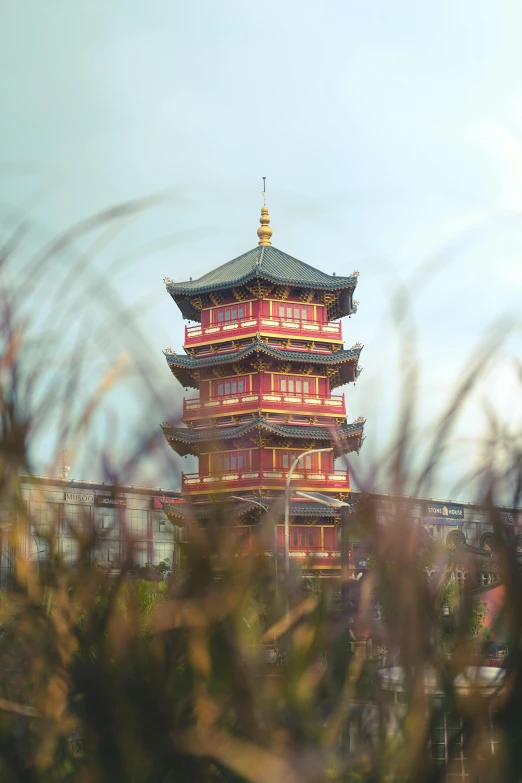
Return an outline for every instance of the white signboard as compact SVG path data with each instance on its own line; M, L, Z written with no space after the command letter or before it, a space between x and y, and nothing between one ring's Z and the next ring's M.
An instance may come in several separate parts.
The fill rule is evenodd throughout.
M70 503L85 504L94 504L94 494L85 493L79 492L65 492L65 498L66 502Z

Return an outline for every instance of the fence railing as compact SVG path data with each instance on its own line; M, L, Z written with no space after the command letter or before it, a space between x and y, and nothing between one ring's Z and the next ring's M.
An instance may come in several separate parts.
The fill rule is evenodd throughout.
M326 397L313 394L297 394L279 391L269 392L253 392L212 398L208 400L201 400L197 398L184 400L184 417L223 414L246 410L296 410L308 412L324 412L346 415L344 395Z
M251 487L263 486L283 488L286 482L287 470L275 469L260 469L231 471L224 473L182 473L182 489L189 491L204 491L213 492L217 490L231 489L241 487ZM293 473L291 480L292 486L298 484L314 488L335 489L341 489L345 490L349 488L349 479L347 471L300 470Z
M226 321L205 326L200 325L185 327L185 345L190 345L208 342L213 339L222 338L228 336L232 339L238 336L258 332L262 334L284 334L288 336L292 334L302 337L315 337L332 338L338 341L342 338L342 322L324 322L300 319L287 319L279 317L261 316L253 316L255 317L232 321Z

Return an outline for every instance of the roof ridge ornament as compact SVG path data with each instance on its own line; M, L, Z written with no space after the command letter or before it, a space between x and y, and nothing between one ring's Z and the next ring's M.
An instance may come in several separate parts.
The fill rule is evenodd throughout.
M262 192L264 203L261 209L260 226L257 231L259 239L258 245L263 247L272 245L270 239L273 233L270 227L270 219L268 209L266 205L265 190L265 185L266 177L263 177L263 192Z
M258 243L259 246L269 246L272 244L270 240L273 232L269 225L270 223L270 219L268 209L266 206L263 206L261 210L261 216L259 221L261 225L257 232L260 241Z

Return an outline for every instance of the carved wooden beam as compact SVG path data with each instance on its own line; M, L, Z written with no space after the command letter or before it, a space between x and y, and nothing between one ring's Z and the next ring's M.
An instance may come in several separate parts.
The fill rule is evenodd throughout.
M209 296L211 300L212 303L216 306L222 305L224 302L224 296L222 292L210 292Z
M291 290L289 286L277 286L274 292L274 298L280 301L284 301L288 299L290 294L290 290Z
M302 302L307 304L311 302L313 299L314 295L314 291L309 289L302 290L299 297Z

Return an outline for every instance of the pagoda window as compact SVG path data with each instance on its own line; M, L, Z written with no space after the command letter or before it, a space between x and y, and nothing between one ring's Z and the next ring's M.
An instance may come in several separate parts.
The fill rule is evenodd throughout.
M297 321L309 321L313 320L313 307L305 306L294 304L289 304L285 305L278 305L278 316L286 320Z
M302 547L306 546L306 537L304 531L294 530L293 533L293 546L297 548L301 545Z
M245 469L247 464L247 454L240 452L234 452L232 453L227 453L212 456L212 472L220 474Z
M213 382L213 387L214 397L227 397L239 395L246 393L248 390L248 378L231 378Z
M288 451L278 450L276 460L278 469L289 470L301 452L297 451ZM303 470L317 470L317 455L308 454L302 457L295 469L296 471Z
M212 322L216 324L223 324L241 321L248 317L249 313L249 306L248 302L243 304L217 308L213 310Z
M301 528L297 528L292 531L292 544L294 548L313 548L315 545L315 538L313 530L308 530Z
M308 395L310 394L311 384L309 380L305 380L301 377L284 376L276 376L275 381L276 388L275 391L292 394L303 394Z

